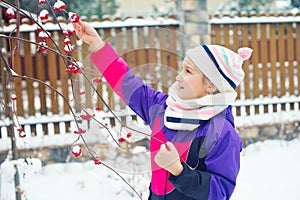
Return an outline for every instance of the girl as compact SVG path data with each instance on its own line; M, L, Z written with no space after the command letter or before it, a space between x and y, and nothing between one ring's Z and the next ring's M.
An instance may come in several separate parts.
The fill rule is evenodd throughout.
M140 77L133 75L127 64L109 44L104 42L95 30L88 23L80 21L74 25L77 36L89 45L92 52L91 59L113 89L152 129L152 136L158 139L151 139L150 144L152 176L150 187L149 200L218 200L229 199L233 192L240 166L240 153L243 144L235 130L234 121L231 111L231 105L237 96L235 89L243 79L244 73L242 69L242 63L250 57L252 50L248 48L240 48L236 53L224 47L215 45L201 45L188 51L184 60L182 69L171 88L169 94L159 92L144 84Z

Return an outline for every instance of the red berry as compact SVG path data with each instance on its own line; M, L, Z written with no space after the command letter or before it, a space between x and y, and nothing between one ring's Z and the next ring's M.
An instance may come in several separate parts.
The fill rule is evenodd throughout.
M94 164L98 165L102 164L101 160L100 162L99 159L95 157L94 159L93 157L94 163Z
M39 4L41 5L42 4L46 4L46 0L39 0Z
M14 94L11 95L11 100L13 100L13 101L17 99L17 96Z
M94 78L93 81L94 83L98 83L102 82L102 79L100 78Z
M19 137L21 138L25 138L26 137L26 133L22 131L20 132L19 133Z
M127 138L130 138L132 135L133 134L129 132L128 134L127 132Z
M16 15L13 9L14 8L8 8L6 11L5 15L9 18L11 18L9 19L15 18Z
M101 111L101 108L100 107L96 107L95 110L97 111Z
M75 157L79 157L81 155L82 151L79 145L75 145L72 149L72 153L74 156Z

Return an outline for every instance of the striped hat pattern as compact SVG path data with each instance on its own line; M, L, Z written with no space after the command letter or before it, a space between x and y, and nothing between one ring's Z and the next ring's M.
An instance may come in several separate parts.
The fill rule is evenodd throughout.
M188 51L187 55L194 63L207 78L218 88L220 92L223 92L235 90L244 78L244 72L242 68L243 61L248 60L251 55L253 50L247 47L243 47L238 49L237 53L225 47L217 45L202 45L194 48Z

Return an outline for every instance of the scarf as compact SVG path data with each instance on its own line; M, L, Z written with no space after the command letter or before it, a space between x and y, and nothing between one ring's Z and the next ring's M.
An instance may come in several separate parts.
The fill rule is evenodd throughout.
M191 131L198 127L204 122L210 119L224 110L236 100L237 94L234 90L230 91L222 92L214 94L210 94L200 98L184 100L179 97L175 91L178 91L174 88L178 84L175 82L171 87L169 91L169 95L166 101L167 107L165 112L164 121L165 126L170 129L177 130L187 130Z

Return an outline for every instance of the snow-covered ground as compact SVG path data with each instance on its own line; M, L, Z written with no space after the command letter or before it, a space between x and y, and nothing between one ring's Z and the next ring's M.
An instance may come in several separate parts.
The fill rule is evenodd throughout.
M110 170L102 165L95 165L92 161L81 163L61 163L48 165L41 167L38 159L28 160L29 165L26 165L25 173L20 176L27 200L45 200L62 199L66 200L101 199L136 200L138 197L123 180ZM300 200L300 194L299 185L300 175L300 139L295 139L291 141L270 140L263 142L258 142L250 145L243 149L241 160L241 170L237 182L237 186L231 200L263 200L267 199L278 200L288 199L289 200ZM135 167L141 169L137 166L132 166L125 170L118 171L136 190L142 197L142 199L147 199L150 174L148 170L136 171ZM142 163L147 163L147 157L140 157ZM7 190L2 182L1 190L2 194ZM2 200L11 200L11 197L6 199L2 195ZM2 173L1 180L5 178ZM123 159L124 165L128 165ZM12 183L7 181L6 185ZM2 170L6 168L2 165ZM11 192L9 196L14 196Z
M97 166L92 162L87 162L85 163L53 164L43 167L40 173L30 176L24 183L24 188L28 200L51 200L55 199L60 200L78 200L87 199L91 200L96 199L103 199L107 200L111 199L130 200L139 199L138 197L128 185L119 177L111 171L102 165ZM148 191L147 191L149 180L149 173L133 174L122 173L121 175L134 187L136 191L141 192L143 199L148 199L146 198Z
M272 140L256 143L249 146L243 150L241 162L241 170L238 177L236 189L231 199L234 200L264 200L268 199L277 200L300 200L300 192L299 188L300 184L300 139L295 139L289 142L285 141Z

